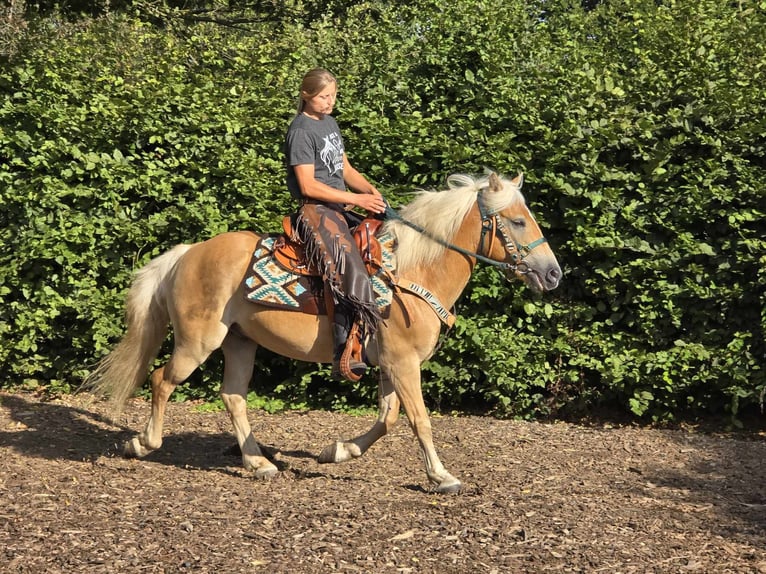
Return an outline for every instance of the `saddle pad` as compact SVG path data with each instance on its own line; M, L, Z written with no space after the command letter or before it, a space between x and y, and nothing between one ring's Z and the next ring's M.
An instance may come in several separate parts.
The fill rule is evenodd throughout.
M297 275L279 265L273 256L274 245L280 235L269 235L262 238L255 248L244 282L246 299L266 306L299 311L310 314L327 314L323 297L321 279L317 277L309 277ZM376 298L376 303L382 314L386 316L392 300L392 290L386 279L386 271L393 273L394 262L393 245L393 238L386 236L378 236L382 249L383 267L370 279Z

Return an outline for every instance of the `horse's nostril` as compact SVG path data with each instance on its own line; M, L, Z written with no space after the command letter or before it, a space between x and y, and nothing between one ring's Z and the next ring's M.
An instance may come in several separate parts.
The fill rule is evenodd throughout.
M561 270L558 266L550 268L546 276L547 281L550 285L557 286L562 276Z

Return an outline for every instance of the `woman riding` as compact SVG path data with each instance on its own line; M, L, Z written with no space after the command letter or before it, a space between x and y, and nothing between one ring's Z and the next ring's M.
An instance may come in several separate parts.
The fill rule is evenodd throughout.
M337 97L337 79L325 69L317 68L308 72L302 80L297 113L290 125L285 138L285 150L288 190L301 204L298 215L296 233L305 246L310 259L323 273L328 314L333 322L333 377L358 380L368 368L358 350L362 341L374 334L380 317L371 284L360 255L349 230L347 208L355 206L373 214L383 214L386 204L378 190L360 173L349 162L337 122L331 115Z

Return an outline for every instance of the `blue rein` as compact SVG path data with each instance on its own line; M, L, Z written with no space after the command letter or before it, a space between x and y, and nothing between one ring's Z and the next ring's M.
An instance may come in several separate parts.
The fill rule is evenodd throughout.
M508 234L499 217L499 210L490 212L484 207L480 193L477 199L482 220L482 229L479 248L483 247L485 236L488 231L493 228L500 230L504 240L507 252L514 251L511 255L512 263L497 261L480 254L459 247L433 235L426 229L401 217L397 212L386 203L384 218L398 221L446 248L457 252L508 272L517 272L520 265L528 267L524 260L534 248L547 242L546 238L542 237L526 245L517 243ZM519 272L524 274L527 270Z

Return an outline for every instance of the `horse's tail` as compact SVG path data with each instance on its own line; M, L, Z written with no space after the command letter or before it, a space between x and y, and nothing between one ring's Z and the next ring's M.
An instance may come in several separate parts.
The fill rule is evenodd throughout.
M113 350L101 360L93 372L85 379L84 386L96 394L110 396L113 414L118 414L126 402L145 381L147 371L156 357L167 333L169 314L166 299L169 277L176 264L192 245L181 244L154 259L137 271L127 297L125 317L127 326L127 332Z

